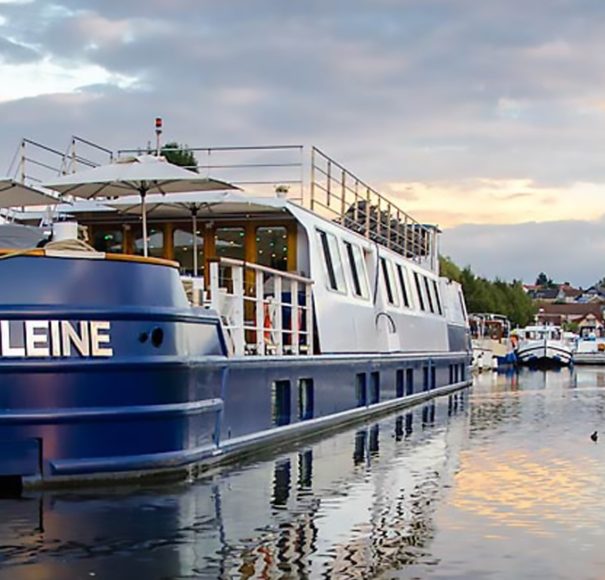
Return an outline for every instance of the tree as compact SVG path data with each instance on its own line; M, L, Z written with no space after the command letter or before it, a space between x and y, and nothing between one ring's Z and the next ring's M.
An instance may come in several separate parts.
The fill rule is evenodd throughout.
M193 152L185 145L183 146L176 142L171 142L164 145L161 149L161 153L169 162L179 166L187 168L198 173L197 160Z
M539 286L543 288L552 288L556 286L556 285L552 279L547 276L544 272L540 272L535 282L536 286Z
M449 257L440 256L440 275L459 282L462 286L468 311L472 313L486 312L505 315L513 325L525 326L532 322L536 309L534 303L524 290L521 282L515 279L511 283L498 279L492 281L476 276L468 266L461 270Z

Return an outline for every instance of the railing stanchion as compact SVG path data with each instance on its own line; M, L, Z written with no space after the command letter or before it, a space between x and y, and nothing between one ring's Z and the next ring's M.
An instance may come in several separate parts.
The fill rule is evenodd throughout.
M282 293L282 278L277 275L274 279L274 292L276 304L276 309L274 317L274 325L277 337L276 354L279 355L283 355L284 333L282 318L282 306L283 302Z
M255 274L256 279L255 288L256 327L255 331L256 341L256 355L265 355L265 311L264 288L264 275L262 271L256 271Z
M300 313L298 302L299 302L298 295L298 281L294 280L290 280L291 296L291 340L292 354L297 355L299 354L299 311Z
M245 353L245 332L244 325L245 321L244 310L244 283L243 266L237 266L231 266L233 289L233 311L232 315L234 324L233 332L233 336L235 348L235 354L242 357Z

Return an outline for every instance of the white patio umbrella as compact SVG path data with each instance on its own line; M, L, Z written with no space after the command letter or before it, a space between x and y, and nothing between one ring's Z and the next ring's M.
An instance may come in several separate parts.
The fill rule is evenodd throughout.
M41 190L29 185L18 182L10 178L0 178L0 208L6 208L32 206L55 205L62 203L61 199Z
M174 218L191 217L192 221L193 243L193 275L198 276L198 257L197 216L201 209L209 209L228 196L229 191L217 191L205 192L174 194L166 196L156 194L147 196L146 214L167 218ZM140 215L142 211L141 205L132 197L114 201L108 205L123 213Z
M127 196L137 192L141 201L144 247L144 255L148 256L146 206L146 195L156 193L160 194L231 189L239 189L228 183L201 176L194 172L170 163L164 158L147 155L133 157L61 177L54 181L44 184L48 188L77 197L89 199L101 197L110 198Z

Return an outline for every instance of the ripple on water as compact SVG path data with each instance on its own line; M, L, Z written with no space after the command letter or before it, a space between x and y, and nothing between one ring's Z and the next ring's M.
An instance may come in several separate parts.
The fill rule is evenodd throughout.
M605 520L605 371L588 368L554 373L524 372L517 376L481 375L470 394L448 398L369 424L363 425L239 465L187 485L34 496L23 500L0 500L0 576L8 578L59 578L127 575L145 577L256 578L324 577L329 578L427 578L598 578L605 566L602 550ZM589 435L595 429L603 429L603 444L590 442Z

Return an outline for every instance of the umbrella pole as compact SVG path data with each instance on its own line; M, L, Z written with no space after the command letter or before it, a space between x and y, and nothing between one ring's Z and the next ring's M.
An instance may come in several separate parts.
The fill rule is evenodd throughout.
M146 192L143 190L141 190L140 195L141 195L142 217L143 241L143 245L144 257L148 257L148 246L147 225L146 206L146 202L145 198Z
M197 210L192 210L192 217L193 239L193 276L197 278L198 272L198 264L197 241Z

